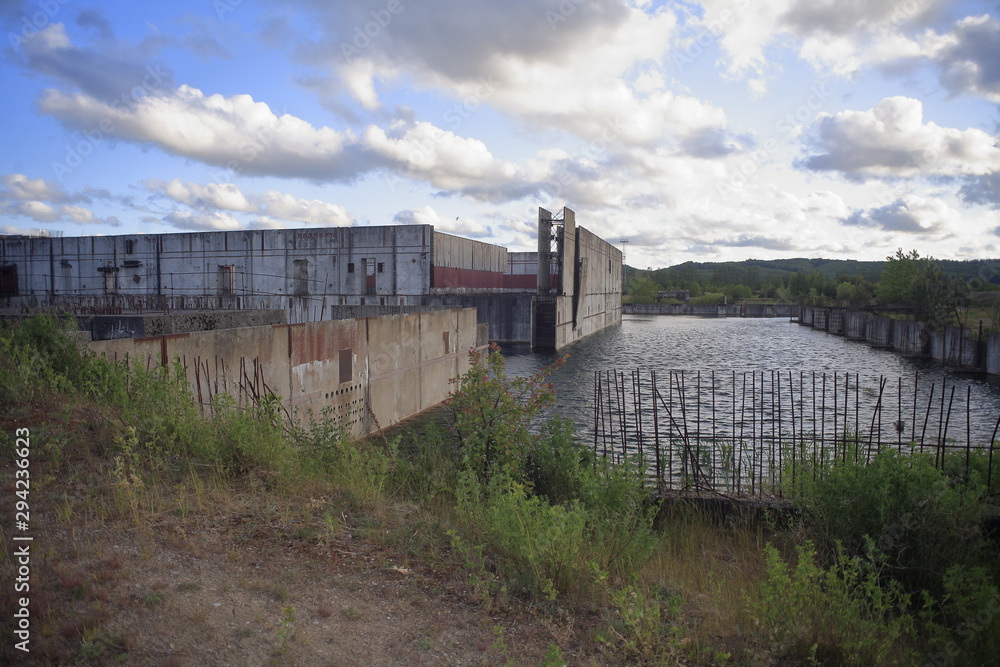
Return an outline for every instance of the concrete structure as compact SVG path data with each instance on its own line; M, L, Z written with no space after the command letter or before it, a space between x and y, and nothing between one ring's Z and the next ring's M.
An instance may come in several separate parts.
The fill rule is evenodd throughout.
M210 310L281 310L289 323L319 322L345 316L345 309L378 308L406 310L433 307L477 307L479 322L488 323L492 340L527 342L542 348L557 348L621 320L621 252L576 224L573 212L566 208L560 221L540 208L539 225L543 262L536 253L509 253L506 248L435 231L431 225L238 231L64 238L0 236L0 306L22 312L43 309L80 314L137 314L147 311Z
M485 327L477 325L473 309L456 309L412 314L285 325L248 327L86 343L91 350L116 360L133 360L144 365L167 365L179 361L184 368L192 391L199 403L209 410L214 397L222 392L232 395L241 406L271 394L281 397L285 409L300 425L308 425L310 413L318 417L324 409L353 437L374 433L445 400L451 387L448 380L461 376L469 367L468 350L487 343Z
M575 213L567 208L562 209L563 219L554 219L549 211L539 208L537 271L537 293L533 347L547 349L559 349L570 343L604 328L621 322L622 252L575 223Z
M927 323L894 319L867 312L847 311L843 309L810 307L803 307L799 324L864 342L875 347L890 349L907 356L927 357L941 362L945 365L969 371L984 371L991 374L1000 374L1000 334L992 334L980 340L976 329L951 327L935 330Z

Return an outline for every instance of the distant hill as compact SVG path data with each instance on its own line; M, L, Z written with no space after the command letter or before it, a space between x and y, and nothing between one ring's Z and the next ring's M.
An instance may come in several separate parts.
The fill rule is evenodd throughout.
M704 283L711 282L714 276L721 274L743 276L746 269L755 267L764 282L773 276L786 278L799 272L820 274L831 280L839 275L848 276L863 275L874 283L879 280L885 261L866 261L813 258L794 258L790 259L762 260L750 259L737 262L687 262L665 268L656 269L651 272L657 278L664 278L672 272L690 275L693 270L697 275L697 280ZM1000 259L962 261L958 260L935 260L946 276L969 280L978 277L1000 286ZM629 272L636 271L642 275L649 272L629 267Z

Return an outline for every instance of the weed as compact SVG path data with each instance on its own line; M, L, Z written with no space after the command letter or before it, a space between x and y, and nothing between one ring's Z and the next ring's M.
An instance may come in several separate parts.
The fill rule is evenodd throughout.
M827 570L817 565L815 548L808 542L796 550L796 565L791 569L772 545L766 546L767 577L762 584L758 615L765 632L787 657L833 664L886 664L890 657L905 663L915 660L912 650L906 647L905 640L915 633L914 618L901 610L909 608L909 598L896 581L882 586L877 572L867 568L861 558L843 555Z
M287 643L294 634L295 630L294 625L296 620L294 607L290 606L286 606L282 611L282 617L280 623L280 627L277 636L279 642L278 653L284 652Z
M143 599L144 606L153 607L158 606L164 602L166 595L162 592L158 591L154 591L146 594Z

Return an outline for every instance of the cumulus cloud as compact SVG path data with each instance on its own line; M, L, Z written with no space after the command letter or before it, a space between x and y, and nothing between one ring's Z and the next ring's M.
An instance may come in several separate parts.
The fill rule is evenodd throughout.
M240 229L241 225L236 219L226 213L218 212L200 212L196 213L185 211L174 211L164 217L163 221L179 229L191 231L223 231Z
M836 170L854 178L933 175L948 176L987 174L1000 169L1000 151L991 135L974 128L963 130L942 127L932 122L923 123L921 101L905 97L890 97L867 111L845 111L834 114L820 114L814 127L813 149L820 151L806 158L802 163L805 168L820 171Z
M963 201L969 204L989 205L995 208L1000 208L1000 172L992 173L968 179L960 188L959 195Z
M144 187L155 193L164 195L172 201L188 205L202 214L208 214L226 211L260 214L250 225L261 228L271 228L284 226L283 221L295 221L320 226L350 226L356 222L353 216L342 206L315 199L304 199L276 190L269 190L261 194L244 194L237 185L230 183L216 183L200 184L177 179L167 182L156 179L147 179L142 182Z
M23 174L14 173L5 175L1 178L5 189L0 192L0 199L7 200L42 200L52 202L59 202L70 201L71 197L67 194L59 184L41 178L31 179Z
M424 206L414 210L402 210L396 213L393 219L393 223L402 225L417 224L429 224L435 226L434 230L478 238L482 238L492 235L491 229L472 219L458 217L453 220L442 216L430 206Z
M278 218L284 220L297 221L320 226L350 226L355 223L355 219L344 207L319 200L309 200L297 198L292 195L273 190L269 190L262 195L252 197L259 210L265 214L259 221L271 218Z
M0 214L28 218L39 223L50 223L67 222L84 225L101 223L112 226L119 226L120 222L117 217L111 216L103 218L94 215L91 209L79 205L79 202L90 203L91 199L90 195L82 193L67 193L59 184L40 178L32 179L23 174L5 174L1 179L4 187L0 192ZM90 189L93 194L101 198L105 197L106 192Z
M42 29L32 38L23 43L23 64L26 68L78 89L88 96L106 103L120 104L131 99L138 88L140 96L160 88L172 87L173 77L171 71L159 63L153 64L129 49L98 50L82 48L72 44L62 23L52 23ZM100 26L97 14L82 14L87 17L86 24Z
M457 3L453 0L440 0L404 5L402 11L382 28L374 22L369 7L354 3L320 3L304 0L297 3L312 15L321 35L296 51L297 58L330 73L330 77L310 78L311 85L327 88L326 100L344 92L367 110L380 108L379 92L403 77L450 95L457 102L444 113L443 124L456 132L469 117L487 105L539 125L570 132L589 140L614 131L614 140L631 146L681 141L703 129L724 129L728 123L723 110L704 101L665 89L663 78L648 67L661 61L676 36L677 20L672 7L643 8L616 0L541 4L531 0L515 0L500 4L487 0Z
M760 93L769 70L768 50L789 47L798 48L800 56L818 70L848 77L868 65L879 65L919 56L921 50L915 36L948 5L948 0L924 0L920 2L901 2L895 0L701 0L705 12L701 20L693 22L696 27L702 27L718 36L728 70L733 77L748 77Z
M929 33L922 41L930 57L939 70L939 79L944 86L954 93L967 93L985 98L995 103L1000 103L1000 60L996 57L1000 50L1000 20L988 14L976 17L968 17L956 23L948 33L942 34Z
M188 182L183 182L177 179L167 182L156 179L146 179L142 183L147 189L165 194L172 200L198 208L212 208L233 211L252 212L256 210L255 206L249 202L237 186L230 183L211 183L204 185Z
M914 195L906 195L891 203L880 207L856 211L842 221L844 225L855 227L874 228L890 232L917 234L933 233L946 231L950 226L958 221L959 215L943 202Z

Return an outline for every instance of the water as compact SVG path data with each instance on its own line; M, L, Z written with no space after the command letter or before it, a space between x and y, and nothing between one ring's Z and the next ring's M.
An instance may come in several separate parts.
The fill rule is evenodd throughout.
M714 442L729 437L731 446L749 439L751 447L772 447L792 433L833 442L847 430L865 433L876 442L950 442L954 447L988 442L1000 415L1000 377L956 373L932 361L911 358L792 323L784 319L704 318L626 315L621 326L613 327L575 343L558 353L533 353L522 346L504 350L510 375L532 374L568 352L568 362L551 377L558 393L553 413L573 420L579 438L588 443L607 439L607 424L599 426L600 438L595 438L594 372L625 372L626 400L620 403L611 428L628 412L624 430L629 449L635 449L635 405L630 373L638 368L646 397L639 410L649 441L650 401L649 371L655 371L664 411L671 405L680 422L679 395L686 411L683 427L696 438ZM672 399L665 399L679 380L685 385ZM660 432L670 432L671 424L667 421ZM714 393L711 386L714 371L716 385ZM893 425L902 421L901 433Z

